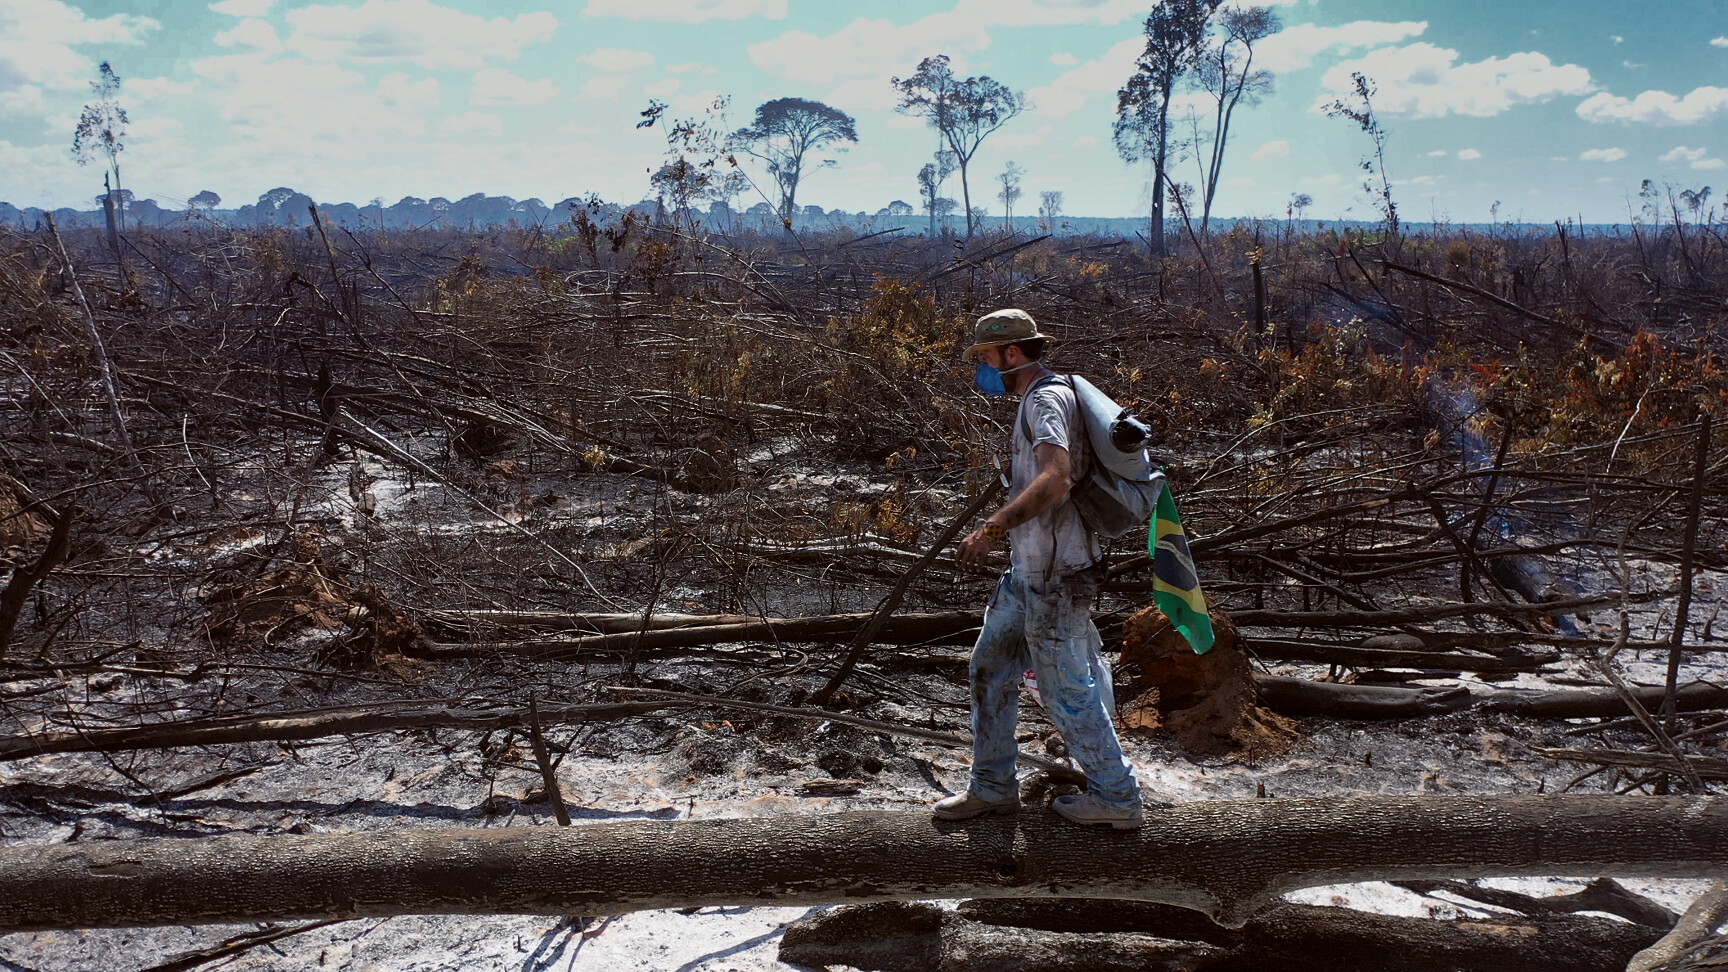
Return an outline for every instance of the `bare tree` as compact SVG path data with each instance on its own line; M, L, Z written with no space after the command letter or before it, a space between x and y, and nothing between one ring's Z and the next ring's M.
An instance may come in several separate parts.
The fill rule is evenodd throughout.
M107 216L110 241L118 256L116 225L124 227L124 206L117 195L122 190L118 157L125 147L124 140L129 122L127 112L116 100L122 81L107 61L100 63L98 80L89 84L97 99L84 106L75 134L71 151L74 158L82 167L99 158L106 162L105 187L107 191L104 209Z
M896 111L924 117L940 134L954 155L962 181L964 209L967 215L967 237L972 235L974 224L969 192L968 166L982 141L1026 108L1025 96L986 76L955 78L946 54L922 59L912 77L891 79L901 98Z
M1013 208L1015 203L1022 194L1021 179L1025 170L1013 161L1009 161L997 178L1002 187L997 198L1004 204L1005 222L1009 232L1013 232Z
M1164 204L1170 144L1170 103L1178 85L1193 67L1196 54L1206 38L1211 16L1221 0L1166 0L1154 7L1143 26L1147 44L1137 62L1136 71L1118 92L1118 106L1112 133L1120 155L1129 163L1148 161L1152 164L1152 204L1149 230L1153 252L1164 254Z
M929 235L935 236L936 231L936 216L945 210L939 205L943 200L941 193L941 185L955 170L954 153L944 150L936 153L934 161L926 164L921 168L917 176L922 206L929 218Z
M821 102L798 98L778 98L757 107L753 124L736 132L733 141L745 152L764 161L779 190L779 211L784 219L796 213L796 193L803 179L814 170L837 165L836 159L824 159L813 164L807 159L808 154L827 146L843 147L857 142L854 118Z
M719 96L705 108L705 117L667 120L666 103L653 99L641 114L637 129L661 127L666 141L666 162L650 174L650 183L661 200L671 199L675 218L683 217L694 232L692 205L699 199L729 199L737 194L746 181L732 154L732 138L727 131L726 111L730 101L729 96ZM782 222L790 229L790 217L782 213Z
M1370 80L1360 72L1352 72L1354 99L1347 101L1343 98L1336 99L1325 108L1330 117L1345 117L1357 124L1372 139L1373 155L1363 157L1359 166L1368 174L1363 183L1363 190L1373 199L1383 215L1387 237L1397 236L1399 229L1399 220L1385 163L1384 151L1387 133L1374 114L1371 100L1377 89ZM1378 186L1374 183L1377 174Z
M1221 10L1218 19L1219 33L1215 44L1200 51L1196 66L1197 81L1215 102L1210 156L1204 175L1201 232L1208 232L1210 214L1221 173L1233 111L1242 104L1254 105L1272 89L1273 78L1270 72L1253 68L1254 44L1279 31L1281 25L1275 13L1264 7L1232 7Z
M1041 229L1046 232L1050 231L1056 220L1060 217L1063 207L1063 192L1059 190L1047 190L1040 193L1040 201L1039 216Z

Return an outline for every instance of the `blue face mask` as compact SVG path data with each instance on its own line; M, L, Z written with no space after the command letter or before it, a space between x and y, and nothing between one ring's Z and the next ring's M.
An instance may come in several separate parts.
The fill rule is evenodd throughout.
M975 377L975 386L985 395L996 396L1006 394L1007 390L1003 375L1033 367L1038 363L1031 362L1005 370L1000 370L981 361L976 364Z
M990 396L999 396L1005 394L1007 390L1001 371L979 360L976 365L975 376L975 386L983 393Z

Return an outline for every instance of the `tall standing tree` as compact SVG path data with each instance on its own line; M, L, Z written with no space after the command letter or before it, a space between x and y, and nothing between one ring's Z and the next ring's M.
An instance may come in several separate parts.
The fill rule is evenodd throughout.
M1193 68L1197 53L1206 40L1211 18L1222 0L1164 0L1155 6L1143 25L1147 45L1137 61L1135 72L1118 92L1118 106L1112 134L1121 157L1129 163L1148 161L1152 167L1152 208L1149 227L1152 249L1161 256L1165 251L1163 227L1165 194L1170 158L1170 103L1179 85Z
M1014 204L1022 194L1021 179L1025 170L1014 162L1010 160L997 178L1002 187L997 197L1004 205L1005 223L1009 232L1013 233L1013 212Z
M1215 102L1210 156L1204 176L1201 225L1203 234L1208 231L1210 213L1220 177L1233 113L1240 104L1254 105L1272 89L1273 78L1270 72L1253 68L1254 45L1277 32L1281 25L1275 13L1264 7L1229 7L1219 12L1217 36L1212 46L1204 48L1197 59L1196 72L1199 85Z
M857 142L854 118L821 102L798 98L779 98L762 104L756 110L753 124L736 132L733 140L745 152L764 161L779 190L779 212L783 219L796 214L796 195L800 182L815 170L836 165L838 160L828 159L812 162L809 155L827 146L843 148Z
M954 156L962 181L964 209L967 215L967 237L973 235L974 219L969 192L968 167L982 141L1024 110L1026 106L1024 95L987 76L956 78L946 55L923 58L914 74L904 79L893 77L892 82L901 99L895 110L902 113L924 117L939 133Z
M97 100L84 106L74 137L71 153L81 167L99 158L106 162L107 174L105 178L108 202L103 206L109 214L111 238L116 220L123 228L124 210L117 198L122 189L118 157L123 150L129 119L126 111L117 101L122 81L107 61L100 63L98 80L89 84Z

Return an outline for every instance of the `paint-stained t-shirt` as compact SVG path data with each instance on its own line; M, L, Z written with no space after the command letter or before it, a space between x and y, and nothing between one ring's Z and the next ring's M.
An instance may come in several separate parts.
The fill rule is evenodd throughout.
M1059 579L1089 567L1101 560L1101 549L1095 536L1085 525L1075 507L1064 498L1051 508L1009 531L1011 568L1037 591L1049 591ZM1066 382L1047 379L1021 400L1011 436L1010 500L1022 494L1039 472L1034 447L1045 442L1068 450L1072 477L1082 475L1086 452L1079 439L1085 436L1074 390Z

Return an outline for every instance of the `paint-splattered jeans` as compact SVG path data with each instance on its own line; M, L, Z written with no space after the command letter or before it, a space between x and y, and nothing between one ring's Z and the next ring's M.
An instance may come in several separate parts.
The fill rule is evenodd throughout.
M1091 618L1090 605L1098 577L1088 572L1063 579L1048 593L1038 593L1011 571L1003 575L985 611L982 628L971 656L973 759L970 792L987 800L1004 801L1018 796L1015 735L1021 678L1029 667L1035 670L1044 710L1061 733L1069 752L1087 777L1089 790L1099 802L1118 807L1137 807L1141 803L1133 765L1124 757L1111 720L1110 679L1097 653L1101 642Z

